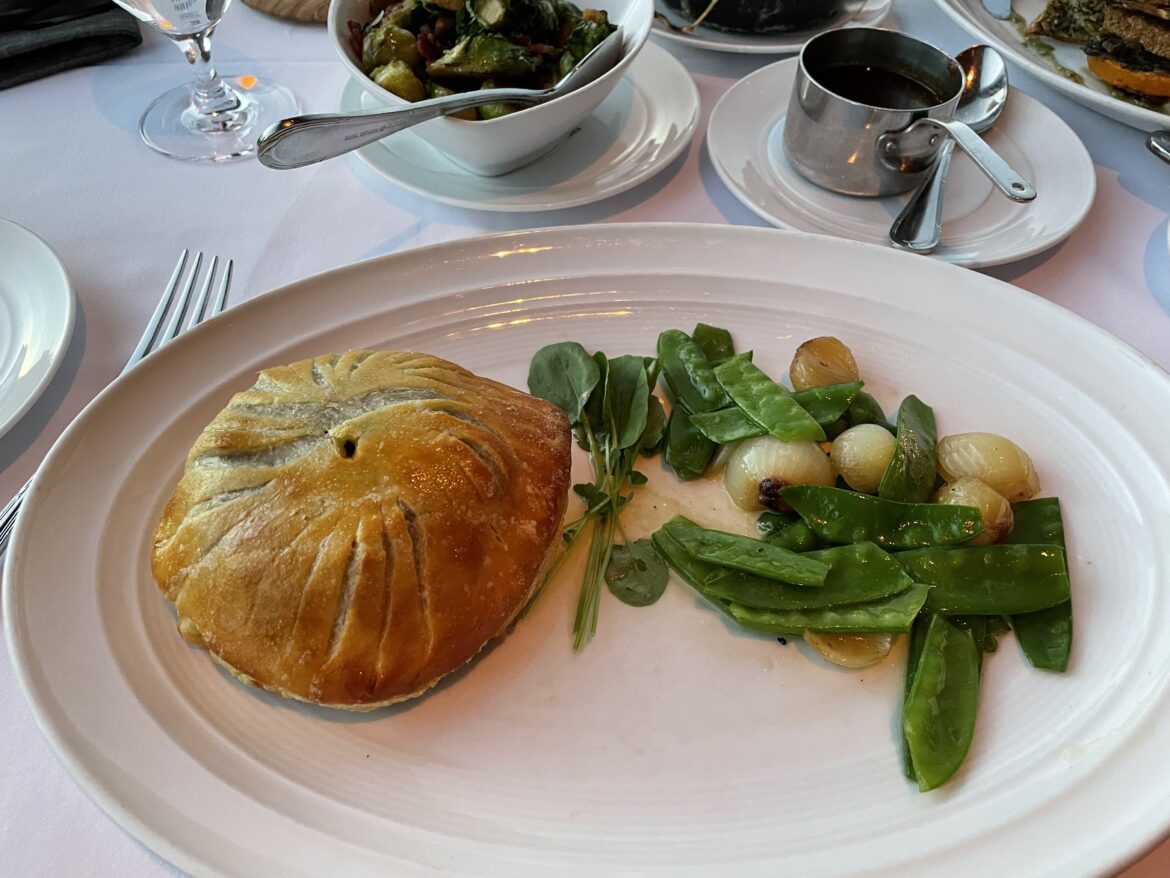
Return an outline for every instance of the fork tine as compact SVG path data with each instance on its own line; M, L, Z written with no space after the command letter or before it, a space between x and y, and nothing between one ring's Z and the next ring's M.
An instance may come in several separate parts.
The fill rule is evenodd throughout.
M212 256L208 271L191 310L187 330L194 329L204 318L204 313L218 262L218 256Z
M168 284L141 338L126 364L127 369L142 358L150 348L161 323L173 299L189 254L188 250L184 248Z
M184 313L190 301L202 263L203 253L198 251L195 256L194 263L180 298L175 302L171 317L164 331L158 338L156 347L160 348L168 343L178 335Z
M231 282L234 263L230 258L226 262L216 297L213 302L208 316L213 316L220 313L225 306L229 286Z
M159 348L179 334L183 315L191 298L200 269L203 253L197 253L184 291L171 312L171 318L164 332L160 336L159 327L171 307L190 253L185 249L181 254L170 280L150 320L142 337L123 370L125 372L138 363L156 344ZM212 316L222 311L225 305L233 267L232 259L227 260L215 298L208 310L206 305L219 257L212 257L209 270L193 307L188 329L200 323L205 316ZM31 478L0 510L0 557L6 552L19 509L32 484Z

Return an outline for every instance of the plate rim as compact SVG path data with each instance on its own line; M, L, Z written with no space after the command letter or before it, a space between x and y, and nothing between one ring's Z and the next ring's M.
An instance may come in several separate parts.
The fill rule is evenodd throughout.
M61 313L64 317L57 325L57 334L44 368L38 380L28 388L23 399L6 419L0 417L0 439L16 426L45 392L60 368L66 356L75 326L77 306L76 295L71 278L62 261L53 248L39 235L15 221L0 217L0 237L8 233L22 239L40 251L58 275L57 281L47 287L49 294L57 297L56 302L52 303L56 313Z
M555 211L596 203L621 194L651 179L661 172L690 146L697 132L702 113L701 97L697 85L687 69L668 50L647 41L631 64L624 82L647 99L651 98L638 88L639 64L645 69L651 64L663 66L676 81L680 91L686 86L685 102L691 111L689 117L668 146L655 161L641 166L626 178L608 188L591 189L571 198L552 201L528 201L497 204L433 192L415 182L393 174L385 168L384 154L390 149L378 141L355 150L355 154L370 170L381 178L414 194L435 202L464 209L504 213L522 213ZM351 78L347 78L339 94L338 102L344 111L351 93L361 94L361 86ZM486 179L458 168L470 179ZM536 160L535 164L556 153L556 149ZM523 173L524 166L512 173ZM611 94L603 102L610 100Z
M1014 40L1008 41L989 29L981 20L980 12L973 7L972 0L935 0L936 5L954 22L970 35L990 44L1008 56L1008 60L1022 67L1047 85L1079 104L1110 119L1146 132L1170 127L1170 113L1161 113L1121 101L1084 85L1077 84L1056 72L1036 58L1020 43Z
M893 260L907 269L977 283L992 299L1013 301L1039 315L1065 321L1111 349L1170 392L1170 372L1121 339L1073 311L993 277L971 273L944 262L915 260L913 255L873 245L791 230L691 223L614 223L589 226L558 226L453 240L364 259L312 275L260 294L177 339L160 357L164 360L178 359L220 326L227 327L236 317L269 308L282 295L302 295L340 275L376 270L376 264L426 260L438 253L461 254L461 258L500 255L502 243L518 251L533 247L625 246L635 234L677 247L680 239L690 235L708 243L713 239L756 239L763 244L779 236L839 250L856 250L874 260ZM147 380L144 370L132 370L117 379L88 404L57 440L39 471L20 515L4 568L3 610L5 631L15 676L47 744L86 794L130 833L172 863L196 874L213 867L197 853L183 849L153 830L108 789L97 783L85 763L55 734L58 725L48 711L53 693L34 694L28 640L24 637L21 584L29 519L41 501L45 482L85 428L94 411L105 405L108 398L131 392L136 383ZM1116 868L1139 858L1170 832L1170 812L1157 819L1158 834L1145 833L1140 842L1101 860L1098 865ZM451 293L413 293L396 302L397 306L418 305ZM727 267L728 279L735 276L734 267ZM587 273L575 272L571 277L588 277Z
M1023 100L1031 111L1047 115L1046 124L1061 134L1085 166L1085 195L1078 211L1070 215L1071 221L1056 233L1027 239L1027 246L989 258L982 257L976 252L970 257L945 251L928 254L932 259L970 268L983 268L1012 263L1038 255L1067 240L1087 218L1095 201L1097 186L1095 167L1090 153L1074 130L1042 102L1013 86L1012 93ZM732 84L723 94L710 112L705 136L712 165L726 188L741 203L762 219L777 227L815 234L824 232L797 227L784 222L756 203L739 184L711 144L711 132L718 129L721 115L742 92L768 77L787 76L790 68L794 70L798 58L785 58L755 70ZM765 116L769 131L780 119L772 120L773 112ZM871 241L857 241L883 247ZM775 113L783 113L778 104ZM843 234L846 239L858 240Z

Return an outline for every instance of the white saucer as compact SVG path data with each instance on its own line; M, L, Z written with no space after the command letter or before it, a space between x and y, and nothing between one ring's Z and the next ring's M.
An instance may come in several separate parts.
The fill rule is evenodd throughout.
M467 208L511 212L536 211L566 208L598 201L624 191L653 176L675 158L690 143L699 121L699 94L689 72L665 50L647 42L619 85L562 145L535 162L503 176L482 177L462 169L408 130L356 151L375 172L404 188L446 204ZM373 99L351 80L344 86L340 101L342 112L366 111L378 108Z
M848 26L876 26L889 14L893 0L847 0L840 12L829 21L805 30L767 34L747 34L724 31L700 24L692 34L683 34L671 29L663 22L662 17L680 28L690 23L682 20L678 12L665 6L662 0L656 0L656 15L651 34L684 44L715 51L749 54L796 54L808 39L822 32Z
M49 246L33 233L10 221L0 219L0 435L6 433L27 411L45 390L61 363L73 329L75 308L71 285L65 269Z
M956 151L947 182L941 243L932 256L974 268L1018 260L1042 251L1067 238L1088 213L1096 191L1093 161L1077 136L1059 117L1027 95L1013 89L1003 116L985 139L1036 188L1039 196L1031 204L1015 204L999 194L966 156ZM774 225L886 245L889 228L910 195L862 199L830 192L807 181L789 165L782 147L783 124L798 59L786 59L756 71L733 85L712 111L707 133L708 150L717 173L735 196L753 211Z

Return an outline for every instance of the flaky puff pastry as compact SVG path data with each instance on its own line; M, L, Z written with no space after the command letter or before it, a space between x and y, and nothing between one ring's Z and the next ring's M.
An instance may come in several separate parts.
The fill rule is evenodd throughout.
M252 388L236 396L199 436L155 533L152 570L160 588L177 609L180 631L244 680L291 698L344 709L367 710L416 696L474 657L491 638L502 634L536 587L564 511L569 481L571 435L566 417L554 406L437 358L419 353L356 351L264 370Z

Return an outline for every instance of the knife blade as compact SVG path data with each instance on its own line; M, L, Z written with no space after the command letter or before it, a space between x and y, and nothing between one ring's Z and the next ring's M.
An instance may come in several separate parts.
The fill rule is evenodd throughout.
M1012 17L1012 0L981 0L984 7L987 12L997 19L1008 20Z

